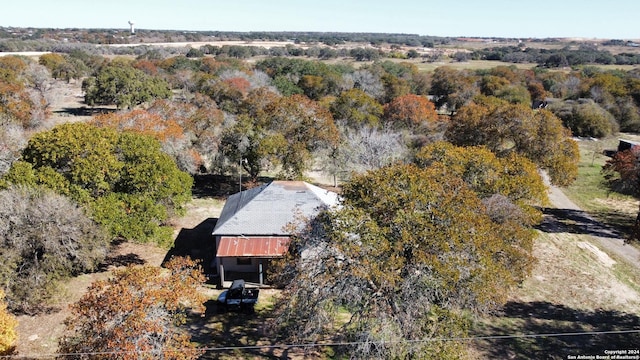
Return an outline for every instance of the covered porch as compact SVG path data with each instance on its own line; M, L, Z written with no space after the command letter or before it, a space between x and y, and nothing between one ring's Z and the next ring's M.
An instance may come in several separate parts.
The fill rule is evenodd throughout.
M223 236L217 239L217 252L216 256L219 281L220 286L224 288L230 286L233 280L242 279L246 282L259 286L268 286L270 264L272 259L282 257L287 250L290 242L290 238L286 236L242 236L238 237L232 236Z

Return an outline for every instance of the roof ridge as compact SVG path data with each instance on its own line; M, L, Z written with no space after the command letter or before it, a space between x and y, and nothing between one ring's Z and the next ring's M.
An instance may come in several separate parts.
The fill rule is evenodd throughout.
M283 234L284 227L291 222L293 217L298 210L305 216L313 216L322 208L336 205L339 197L334 193L303 181L273 181L265 185L230 196L225 205L213 231L213 235L264 234Z

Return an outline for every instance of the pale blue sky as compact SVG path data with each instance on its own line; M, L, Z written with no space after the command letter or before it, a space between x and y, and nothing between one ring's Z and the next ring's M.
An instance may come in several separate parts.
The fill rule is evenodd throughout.
M640 0L482 0L334 0L312 1L277 0L82 0L3 0L0 9L0 26L71 28L127 28L127 20L133 20L139 29L246 31L301 31L405 33L440 36L525 37L566 37L640 39Z

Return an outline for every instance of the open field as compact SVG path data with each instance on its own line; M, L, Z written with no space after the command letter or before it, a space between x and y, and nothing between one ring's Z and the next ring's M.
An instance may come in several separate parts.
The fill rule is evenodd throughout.
M632 134L620 134L616 136L601 140L580 140L580 148L581 160L579 166L580 175L575 183L563 190L579 207L588 212L594 217L605 223L625 229L632 225L638 210L638 201L631 196L621 194L610 191L604 184L601 169L608 158L603 154L604 150L616 149L618 144L618 138L624 138L637 141L640 137Z

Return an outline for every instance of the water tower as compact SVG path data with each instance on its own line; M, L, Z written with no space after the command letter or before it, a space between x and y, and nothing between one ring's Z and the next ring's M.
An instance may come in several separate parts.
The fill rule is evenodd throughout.
M128 23L130 26L130 32L131 34L135 34L134 23L133 21L128 21Z

